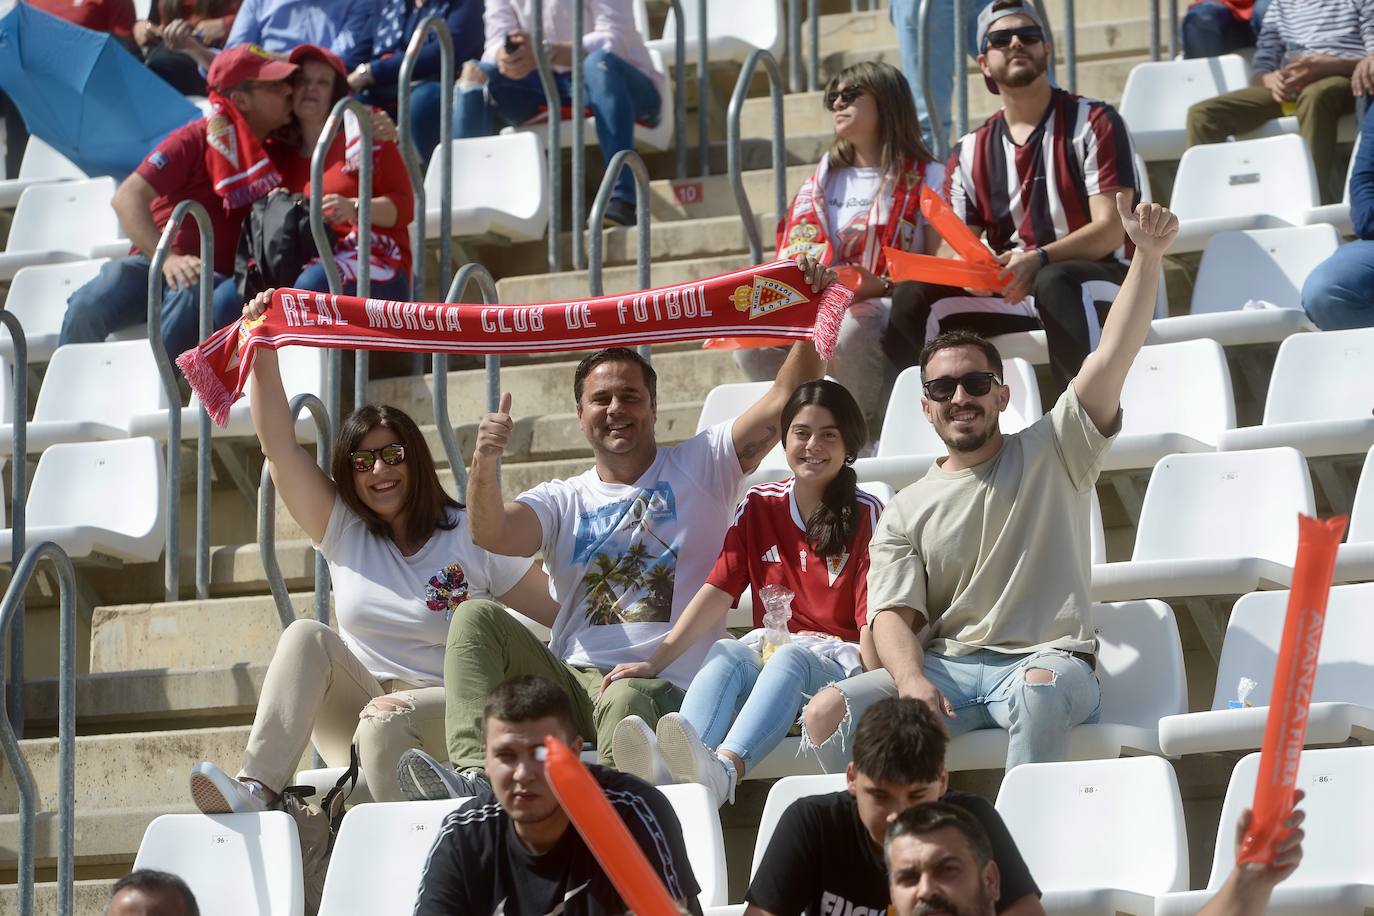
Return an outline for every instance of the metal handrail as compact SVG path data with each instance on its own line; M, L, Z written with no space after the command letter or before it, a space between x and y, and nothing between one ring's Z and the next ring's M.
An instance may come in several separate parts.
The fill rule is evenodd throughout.
M1177 56L1180 36L1178 9L1177 0L1169 0L1169 17L1168 52L1170 61Z
M956 137L962 137L968 129L967 52L966 46L967 38L965 25L966 11L966 0L953 0L953 20L954 64L952 76L954 119L956 130Z
M16 620L23 603L23 597L40 561L46 557L52 560L59 588L58 753L58 799L57 912L63 916L70 916L74 912L75 764L75 627L74 610L76 586L75 569L66 552L54 542L46 541L28 550L17 565L0 607L0 633L5 632ZM0 747L19 791L18 912L27 916L34 911L34 848L39 797L32 773L8 720L0 716Z
M1157 62L1160 58L1161 48L1160 23L1159 19L1160 13L1160 0L1150 0L1149 7L1150 54L1151 60Z
M787 0L787 23L788 91L794 93L803 91L802 81L803 77L801 46L801 21L800 0Z
M295 620L295 614L276 553L276 490L270 474L270 463L264 462L260 479L258 513L258 539L262 564L283 628ZM293 429L302 409L309 410L315 426L316 438L317 464L327 476L330 465L330 422L326 406L322 400L313 394L301 393L291 400L289 406ZM322 554L315 551L314 607L316 620L327 625L329 621L329 602L330 580L327 563Z
M650 206L650 177L643 159L633 150L622 150L613 157L607 168L589 216L591 246L588 276L590 296L596 297L604 294L602 271L603 263L603 239L599 227L619 175L624 168L629 167L636 182L636 280L638 289L643 290L651 287L651 240L652 222ZM638 350L647 360L650 356L651 348L642 344Z
M936 104L935 92L931 78L929 17L931 8L931 0L920 0L917 16L917 41L920 54L921 84L929 125L932 151L939 161L944 161L948 152L948 135ZM956 61L954 66L956 77L962 61ZM962 31L962 23L956 23L956 31Z
M1067 88L1070 93L1076 93L1077 89L1076 32L1076 21L1075 0L1063 0L1064 22L1065 65L1067 73Z
M678 181L687 178L687 151L685 134L686 114L686 49L685 30L679 26L675 29L674 44L674 126L675 176ZM676 23L684 23L680 0L668 0L669 11L674 15Z
M772 54L765 49L756 49L750 54L741 70L730 101L727 116L727 146L728 174L749 244L753 263L762 263L762 243L755 215L745 190L741 164L740 137L740 117L752 76L758 64L762 63L769 77L773 117L772 162L775 184L775 217L780 218L787 213L787 196L783 114L783 87L780 68Z
M571 129L571 155L570 159L571 183L570 203L571 249L572 268L577 271L585 267L586 254L583 236L580 230L586 206L585 195L586 154L585 145L585 86L584 79L585 55L582 49L582 39L584 24L584 4L579 1L572 4L571 77L570 101ZM551 108L550 117L561 116L560 108Z
M820 61L819 40L819 0L808 0L808 34L809 38L808 79L807 90L812 92L819 90L819 65Z
M413 33L401 65L398 78L398 137L402 154L413 190L415 219L412 296L417 299L423 298L426 242L427 198L424 185L427 163L422 163L413 135L411 102L414 70L429 33L433 32L440 45L440 87L452 87L454 83L454 53L452 37L444 18L431 14L421 20ZM441 91L439 160L440 164L439 281L441 287L446 282L451 264L452 178L451 168L453 95L452 91Z
M214 235L208 214L203 206L190 199L178 204L164 228L150 264L148 282L147 334L168 404L166 498L167 502L166 533L165 601L176 601L179 596L180 523L179 519L180 485L181 395L174 367L162 341L163 267L182 223L188 214L194 219L200 235L201 265L199 283L200 311L203 316L213 298L214 282ZM197 565L202 544L198 544ZM208 514L205 536L208 541ZM208 513L208 495L204 510ZM204 547L208 559L208 543Z
M447 368L445 354L436 354L433 361L432 396L432 409L445 454L455 478L455 485L461 493L466 490L466 472L460 447L448 413ZM498 294L494 278L483 265L473 262L464 265L456 274L444 300L449 303L460 302L470 282L477 284L485 306L499 303ZM500 390L500 356L487 354L485 367L487 394L487 410L492 413L497 409Z
M26 337L19 318L10 310L0 310L0 321L8 330L12 339L13 358L12 409L12 468L10 521L11 531L11 569L17 569L22 561L26 546L27 450L27 375L28 361ZM12 727L21 739L24 733L23 673L25 619L22 593L17 613L9 632L9 690L6 711ZM5 631L0 628L0 641Z
M543 13L543 0L531 0L531 26L530 33L536 68L545 96L548 111L546 147L549 197L548 202L548 264L551 272L559 272L561 268L560 240L562 179L560 135L561 117L561 99L554 79L552 66L545 52Z
M709 101L710 97L708 48L709 44L707 10L708 0L698 0L698 119L699 175L706 178L710 173L709 140ZM685 21L679 17L676 24L677 31L682 32L685 27Z
M332 295L342 294L342 277L335 259L333 234L325 227L322 208L324 168L329 149L344 124L344 112L351 110L357 119L360 134L357 261L356 295L365 298L370 294L370 274L372 227L371 212L373 168L371 110L356 99L346 97L337 101L326 122L311 157L310 225L313 239ZM329 419L341 416L342 351L330 349L327 358L326 406ZM367 401L368 355L366 350L355 350L354 403L359 406Z

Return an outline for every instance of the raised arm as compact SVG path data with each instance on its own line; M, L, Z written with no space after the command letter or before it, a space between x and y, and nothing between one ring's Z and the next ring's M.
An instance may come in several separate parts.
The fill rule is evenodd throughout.
M467 510L472 538L476 545L497 554L509 556L532 556L542 545L542 526L533 509L525 504L503 501L500 483L500 464L514 424L510 414L512 399L509 392L503 393L498 412L486 415L479 424L476 444L467 486Z
M1127 374L1147 335L1154 313L1160 268L1164 254L1178 231L1178 220L1172 212L1158 204L1139 204L1133 212L1129 207L1129 191L1120 191L1117 196L1117 206L1122 224L1137 248L1129 270L1103 327L1098 348L1086 358L1072 383L1081 404L1101 433L1108 436L1113 430L1120 405L1120 396Z
M1253 863L1237 865L1230 874L1217 895L1200 910L1198 916L1260 916L1266 912L1274 888L1296 870L1302 859L1302 841L1305 835L1301 827L1306 814L1296 807L1284 824L1290 830L1283 838L1275 843L1275 859L1267 865ZM1236 848L1239 849L1253 813L1247 808L1238 820L1236 832ZM1306 793L1297 789L1294 800L1295 805L1301 801Z
M310 538L318 544L323 541L335 500L336 490L330 477L318 467L314 459L297 441L288 401L282 381L276 351L264 348L258 352L254 361L250 400L252 420L275 487L292 516ZM272 289L258 295L243 308L245 318L258 318L271 306Z

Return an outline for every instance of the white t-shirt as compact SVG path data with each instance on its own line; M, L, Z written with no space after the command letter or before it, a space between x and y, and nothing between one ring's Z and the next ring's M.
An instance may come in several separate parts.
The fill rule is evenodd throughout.
M827 173L824 191L827 208L828 224L826 228L829 236L835 242L834 249L844 255L856 245L861 253L863 237L875 197L881 187L881 171L877 167L854 167L834 168Z
M530 558L492 555L473 544L465 511L449 509L448 520L458 523L452 530L437 529L426 544L412 556L404 556L390 538L371 534L362 519L336 497L323 541L315 546L329 563L339 634L357 658L379 680L398 679L420 686L437 686L443 683L443 661L449 622L454 609L467 598L496 598L510 591L533 565Z
M659 448L653 463L633 486L602 482L594 468L572 478L543 483L520 495L517 500L533 509L542 525L542 550L560 608L548 647L556 656L575 667L608 670L621 663L647 660L709 574L730 524L742 473L733 443L731 420L703 431L679 446ZM699 669L711 644L724 635L723 624L686 651L660 675L684 690Z

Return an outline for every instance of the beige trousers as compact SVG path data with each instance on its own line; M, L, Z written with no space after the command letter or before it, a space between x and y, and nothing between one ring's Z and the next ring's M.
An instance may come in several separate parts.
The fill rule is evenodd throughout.
M240 773L278 793L290 783L311 739L328 766L348 766L350 745L357 741L361 769L371 796L377 801L402 800L395 778L396 763L407 749L419 747L442 760L447 759L444 726L445 705L443 687L414 688L401 681L380 682L357 659L334 630L313 620L296 620L283 633L267 671Z

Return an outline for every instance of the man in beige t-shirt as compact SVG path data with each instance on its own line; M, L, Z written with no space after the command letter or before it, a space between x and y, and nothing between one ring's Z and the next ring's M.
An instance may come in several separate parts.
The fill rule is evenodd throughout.
M925 415L947 446L948 455L888 504L870 544L869 619L882 668L847 679L818 693L804 712L805 742L817 747L828 769L839 762L846 736L866 707L886 695L909 696L929 704L953 735L995 726L1009 731L1007 766L1065 759L1070 728L1096 719L1100 704L1090 599L1089 501L1104 454L1120 426L1120 395L1128 370L1145 339L1152 318L1161 259L1177 231L1177 218L1158 204L1141 204L1132 212L1127 191L1116 195L1122 224L1137 250L1096 347L1052 410L1020 433L1002 435L998 416L1010 402L999 353L990 342L967 332L949 332L928 343L921 355Z

